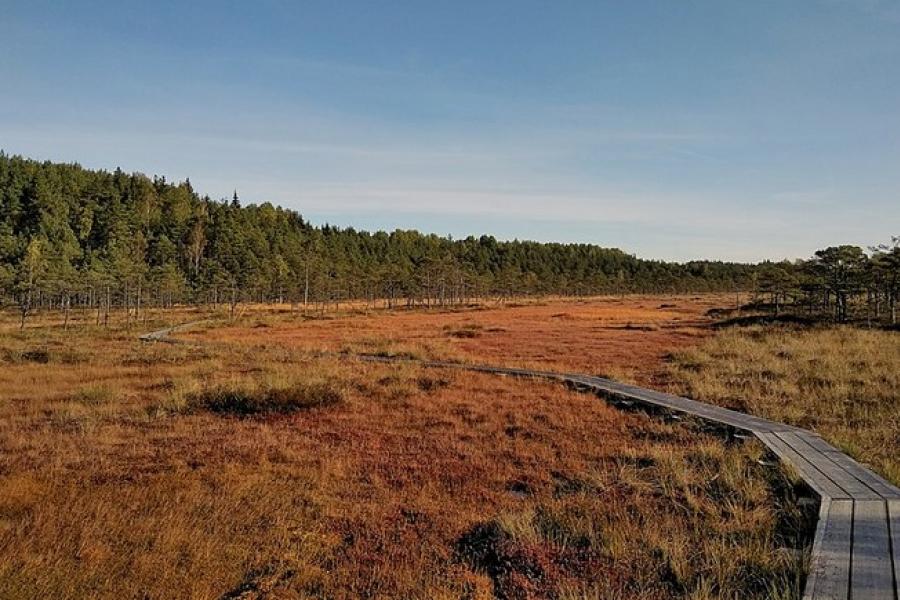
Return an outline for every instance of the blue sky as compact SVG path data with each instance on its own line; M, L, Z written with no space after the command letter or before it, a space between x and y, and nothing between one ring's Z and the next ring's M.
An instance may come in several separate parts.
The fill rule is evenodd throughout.
M591 242L649 257L681 260L701 257L746 260L806 257L818 248L838 243L873 244L900 234L900 2L896 0L781 0L497 2L348 2L14 2L0 0L0 147L10 154L191 179L196 190L219 199L237 189L244 202L271 202L298 210L311 220L368 229L416 228L455 236L488 233L504 238Z

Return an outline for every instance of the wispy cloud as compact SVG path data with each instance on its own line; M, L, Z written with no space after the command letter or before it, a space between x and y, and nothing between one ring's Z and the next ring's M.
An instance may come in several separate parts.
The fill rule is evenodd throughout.
M844 9L848 9L862 12L893 23L900 23L900 4L895 0L827 0L830 4L838 6Z

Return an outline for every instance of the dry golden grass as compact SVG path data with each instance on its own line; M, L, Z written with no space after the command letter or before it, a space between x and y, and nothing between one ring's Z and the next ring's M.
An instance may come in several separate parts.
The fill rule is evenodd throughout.
M435 336L407 339L391 313L347 336L350 317L294 324L296 316L260 311L222 337L229 343L203 345L140 344L128 330L36 328L18 334L11 320L0 326L0 597L297 598L747 598L798 597L806 516L796 507L793 481L757 463L761 450L753 443L731 445L682 424L669 425L638 413L622 413L593 398L550 383L310 355L309 350L339 349L349 344L390 353L457 354L473 360L488 330L455 323L486 312L507 326L512 345L525 335L521 312L505 319L489 310L403 315ZM321 344L282 344L291 326L315 330ZM560 306L529 306L532 324ZM563 304L567 312L597 314L589 305ZM654 331L611 328L609 334L645 335ZM456 330L478 331L483 337L447 335ZM334 339L324 340L326 323L336 324ZM199 335L218 338L218 331L201 327ZM190 315L178 314L155 319L172 322ZM576 351L558 358L576 364Z
M900 484L900 339L896 332L860 329L847 326L804 329L792 327L758 327L723 330L699 346L676 353L672 372L673 390L707 402L715 403L814 430L859 461L866 463L895 483Z

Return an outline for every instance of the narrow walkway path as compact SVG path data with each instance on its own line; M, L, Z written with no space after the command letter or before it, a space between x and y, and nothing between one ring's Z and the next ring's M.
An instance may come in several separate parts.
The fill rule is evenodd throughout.
M736 432L755 435L785 463L791 465L820 498L819 518L813 544L810 571L803 596L804 600L900 600L900 490L828 443L815 433L781 423L684 398L592 376L439 361L421 361L402 358L359 356L362 360L387 363L412 362L428 368L450 368L504 375L555 380L598 395L615 404L628 406L639 405L658 411L691 416ZM139 336L142 341L177 341L170 334L197 323L186 323Z

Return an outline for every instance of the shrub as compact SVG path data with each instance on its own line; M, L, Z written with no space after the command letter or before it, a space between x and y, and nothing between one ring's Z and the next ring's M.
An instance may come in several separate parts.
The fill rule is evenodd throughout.
M40 348L39 349L35 349L23 351L20 356L22 362L30 362L42 364L48 364L51 360L51 354L48 349Z
M190 394L187 399L188 408L195 410L204 410L219 414L229 414L241 416L248 416L262 414L287 414L299 411L339 404L344 400L344 393L335 383L327 382L308 382L296 383L284 388L264 388L252 389L240 387L218 386L206 389Z
M498 519L477 524L457 539L455 551L457 559L467 564L477 572L483 573L491 579L495 598L509 600L520 598L552 597L554 593L554 581L558 574L547 549L539 544L528 543L524 540L518 540L507 531Z
M72 399L81 403L88 405L99 405L110 401L113 397L113 392L109 387L102 385L83 387L71 397Z
M469 324L465 324L458 327L454 327L450 325L445 326L444 330L448 336L459 338L476 338L481 336L482 325L471 323Z
M446 387L450 384L450 381L444 378L435 378L426 376L422 376L416 379L416 384L419 389L424 392L431 392Z
M40 364L58 363L61 364L79 364L87 361L87 357L73 349L54 349L43 347L21 349L5 348L0 348L0 362L15 364L23 364L27 363Z

